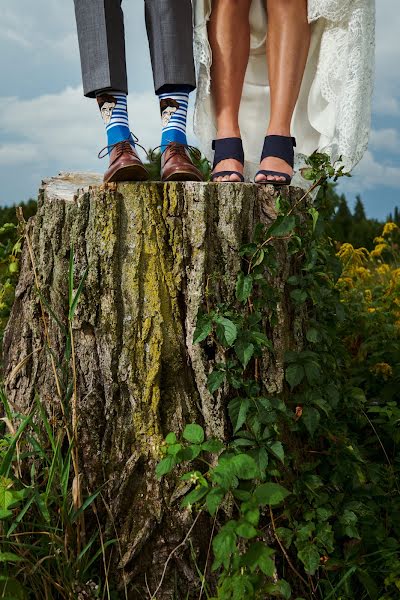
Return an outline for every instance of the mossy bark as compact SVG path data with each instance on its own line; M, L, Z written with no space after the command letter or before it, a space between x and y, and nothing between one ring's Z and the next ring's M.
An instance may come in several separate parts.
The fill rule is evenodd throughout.
M119 536L119 549L114 551L114 572L122 589L125 581L131 598L147 598L144 575L151 591L157 587L168 554L183 540L194 518L178 506L185 489L174 474L159 483L154 474L163 438L169 431L181 432L187 422L202 423L208 435L224 438L230 434L225 412L226 398L223 391L213 398L205 385L214 360L201 347L192 343L197 314L210 288L215 297L228 301L234 297L235 279L240 265L239 246L250 239L256 222L273 222L276 193L271 186L259 187L249 184L146 183L101 187L97 177L65 173L46 182L40 191L37 215L28 222L26 230L32 245L34 263L45 304L51 349L61 364L67 339L47 307L66 327L68 310L68 272L70 252L73 245L75 268L75 288L88 267L86 282L72 323L78 388L78 433L80 464L86 493L91 493L107 480L103 493L108 511L99 503L99 514L110 537ZM27 412L37 392L55 418L61 412L47 347L31 256L25 243L15 302L4 339L3 355L5 388L10 402L17 411ZM278 323L270 335L274 339L275 356L266 355L261 376L269 393L279 392L283 385L283 353L302 344L302 314L293 314L286 300L285 281L294 268L283 241L277 247L279 270L272 283L279 292ZM196 595L197 576L188 544L183 545L170 562L158 600L187 597L188 590ZM191 536L199 567L203 568L210 535L210 522L202 515ZM292 202L299 198L300 190L290 189Z

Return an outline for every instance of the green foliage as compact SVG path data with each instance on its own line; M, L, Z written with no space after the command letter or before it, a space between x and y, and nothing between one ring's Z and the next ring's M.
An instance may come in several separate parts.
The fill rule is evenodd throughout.
M66 317L68 327L63 326L39 290L37 292L50 315L66 336L65 353L62 362L54 362L54 372L49 375L57 378L57 387L62 395L59 402L53 403L51 418L37 396L32 411L26 417L12 410L2 389L0 389L4 417L0 422L0 540L0 596L12 600L35 598L56 598L60 600L82 597L98 597L107 590L103 582L108 576L104 569L108 556L108 548L115 543L116 539L107 539L97 525L97 511L95 504L102 488L85 496L80 487L76 430L74 426L72 391L76 380L71 332L71 323L82 293L87 271L76 281L72 248L68 278L69 305Z
M400 457L398 453L400 411L398 404L400 353L393 314L386 311L387 327L382 316L374 328L367 329L365 315L360 315L360 290L354 290L351 303L343 293L343 269L331 237L335 199L334 189L328 181L344 175L343 170L329 165L326 155L313 155L303 176L321 185L325 192L320 194L312 207L306 202L295 211L282 196L277 201L278 218L271 227L257 226L252 240L240 249L243 265L236 282L236 301L229 305L208 299L208 311L199 314L193 342L212 344L224 360L215 365L207 380L210 393L217 394L222 385L229 398L228 411L232 426L230 443L218 446L213 461L208 456L215 439L207 451L203 436L167 437L158 471L170 472L178 463L190 469L181 478L192 485L181 505L187 509L207 510L219 523L212 545L214 560L212 568L218 575L216 599L307 598L354 600L393 600L398 597L400 577L400 498L398 484ZM270 340L276 321L277 294L269 285L270 276L276 273L275 240L284 240L289 255L295 255L298 269L287 278L285 295L295 308L302 307L308 316L304 347L298 352L286 352L284 370L286 385L281 394L268 394L258 379L260 359L275 350ZM388 305L394 307L398 274L395 267L385 293ZM366 335L363 359L355 364L352 354L360 335ZM373 363L381 366L366 377L365 361L370 348L374 349ZM354 217L361 226L366 220L360 199ZM382 381L386 361L394 378Z
M19 273L19 262L22 246L22 232L18 225L15 206L9 207L0 207L0 345L1 345L4 331L14 299L14 292ZM24 213L25 218L28 218L36 213L37 202L31 199L27 202L20 205Z

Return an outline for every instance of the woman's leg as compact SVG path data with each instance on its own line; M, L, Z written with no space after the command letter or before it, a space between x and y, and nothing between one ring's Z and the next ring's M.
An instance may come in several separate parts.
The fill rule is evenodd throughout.
M244 79L249 57L250 41L249 11L252 0L212 0L212 12L208 27L208 32L213 58L211 73L211 79L212 93L217 122L217 139L232 137L240 137L238 117ZM236 160L223 160L216 167L215 171L226 170L235 170L243 173L243 165ZM229 180L236 181L240 180L236 174L215 179L218 181Z
M308 54L310 42L310 26L307 19L307 0L266 0L268 19L267 54L270 86L271 106L271 112L267 135L278 135L291 136L290 128L293 112L298 98ZM292 175L293 170L283 159L268 157L261 162L261 169L279 171ZM283 178L268 175L267 180L283 180ZM261 181L267 178L263 175L259 175L255 181Z

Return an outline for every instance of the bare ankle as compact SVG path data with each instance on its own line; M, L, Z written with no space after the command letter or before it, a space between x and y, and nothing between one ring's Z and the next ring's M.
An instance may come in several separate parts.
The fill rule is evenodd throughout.
M232 137L239 138L241 137L241 133L239 129L237 128L225 128L217 131L216 139L221 139L228 138Z
M284 127L280 126L276 127L270 125L267 130L266 136L267 135L279 135L287 137L290 137L291 135L290 127Z

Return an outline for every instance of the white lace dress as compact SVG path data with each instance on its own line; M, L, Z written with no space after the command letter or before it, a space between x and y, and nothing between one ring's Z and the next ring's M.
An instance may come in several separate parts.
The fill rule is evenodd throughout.
M375 0L308 0L308 18L312 28L311 45L302 85L292 122L292 134L297 140L295 167L296 173L292 183L304 187L308 185L299 173L299 168L304 165L304 158L316 150L327 152L335 162L340 155L347 170L351 170L361 159L367 147L369 137L374 61L375 13ZM264 0L253 0L250 12L251 34L251 50L243 91L240 110L240 123L246 159L245 176L252 178L258 168L265 130L269 119L269 89L265 47L267 31L267 18ZM210 71L212 56L207 33L207 22L211 14L212 0L193 0L195 25L194 32L196 62L198 82L194 121L194 129L204 154L212 161L211 141L216 135L215 121L210 90Z

